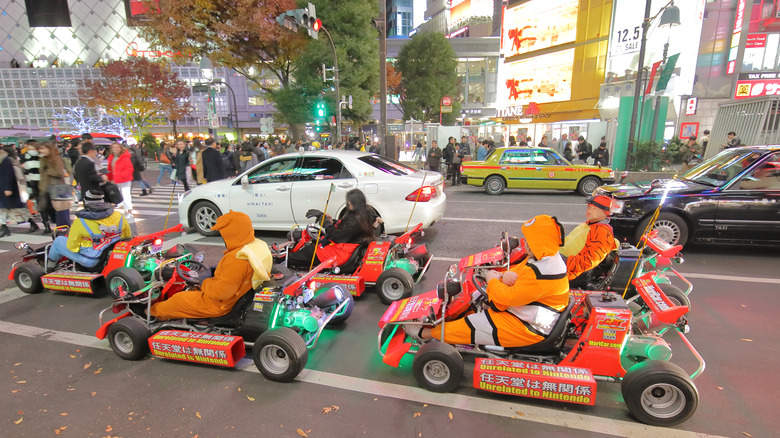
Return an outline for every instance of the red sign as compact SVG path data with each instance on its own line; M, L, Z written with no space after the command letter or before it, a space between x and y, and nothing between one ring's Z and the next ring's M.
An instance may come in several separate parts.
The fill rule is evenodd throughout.
M734 95L734 99L742 99L769 96L776 96L780 95L780 72L768 72L766 73L742 73L739 75Z
M590 370L585 368L509 360L477 358L475 362L475 367L473 375L473 386L479 389L504 394L518 395L533 398L590 405L595 405L597 384Z
M650 93L651 92L654 78L659 69L662 62L663 61L658 61L652 65L651 73L648 81L646 89L644 93L646 95Z
M762 48L766 47L767 34L749 34L747 37L747 41L745 47L746 48Z
M444 96L441 100L441 105L444 106L451 106L452 104L452 98L449 96Z
M159 357L177 360L231 367L246 354L242 337L214 334L210 334L176 330L162 330L149 338L148 342L152 354Z
M539 114L540 110L537 103L535 102L530 102L528 105L523 108L523 113L524 115L528 115Z
M383 327L388 323L399 321L406 321L420 318L429 314L431 308L433 309L433 313L437 315L441 302L438 297L437 291L433 290L428 292L398 301L394 301L386 311L380 320L379 327Z
M686 109L686 113L685 114L689 116L691 115L695 115L697 110L697 106L698 100L696 97L692 97L687 99Z

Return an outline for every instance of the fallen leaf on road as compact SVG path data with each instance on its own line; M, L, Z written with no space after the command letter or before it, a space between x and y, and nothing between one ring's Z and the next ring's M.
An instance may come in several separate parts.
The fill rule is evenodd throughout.
M453 415L450 411L448 414L449 420L453 420Z
M69 355L70 358L76 358L76 356L74 355Z
M299 428L295 431L297 432L299 436L303 437L308 438L308 435L301 429Z
M20 390L13 390L10 392L15 393L20 392Z
M75 391L75 388L68 388L67 391Z
M421 412L416 412L415 414L414 412L413 418L417 418L417 417L421 416Z
M20 411L17 412L18 415L23 415L24 412L20 410Z
M723 387L717 386L715 387L719 390L723 390Z
M751 339L744 338L740 340L742 341L749 342L753 342L753 340Z
M69 414L67 413L60 413L60 416L66 416Z
M54 430L54 432L56 435L60 435L68 426L63 426L59 428Z
M429 405L427 403L423 405L423 407L427 407Z
M106 428L106 432L111 432L113 430L112 426L108 425Z
M198 419L202 419L202 417L200 413L198 412L196 412L196 416Z
M522 416L526 415L524 413L520 411L516 411L516 413L518 416Z
M752 435L746 432L743 432L743 435L750 437L752 437Z
M741 307L748 307L746 305L742 304Z
M91 362L90 362L86 364L85 364L83 368L84 369L86 370L87 369L91 366Z
M14 366L18 366L22 364L23 363L15 363Z
M25 381L19 381L15 383L21 384L24 384L28 382Z
M323 414L327 414L331 412L331 411L335 411L339 410L339 406L334 405L332 406L322 408L322 410Z
M100 373L101 373L102 369L102 368L97 369L99 370L94 371L94 374L96 375Z
M91 391L91 396L93 396L94 397L97 393L93 391L92 393Z
M23 421L23 417L20 417L18 420L14 421L14 424L18 425L19 424Z
M238 392L241 392L243 390L239 387L237 388Z
M246 396L246 398L250 401L255 401L255 398L250 396Z

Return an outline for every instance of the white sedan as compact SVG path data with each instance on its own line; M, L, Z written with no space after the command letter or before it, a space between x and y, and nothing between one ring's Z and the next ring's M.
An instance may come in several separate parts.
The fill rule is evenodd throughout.
M202 235L215 236L219 233L210 230L220 215L231 210L243 212L250 216L255 230L287 231L296 225L304 226L312 220L304 216L309 209L325 210L329 192L333 187L326 213L337 219L346 209L345 195L348 191L357 188L363 191L369 205L384 221L385 233L403 233L409 223L411 227L421 222L426 229L443 216L446 205L446 196L443 191L443 177L439 172L420 171L379 155L356 151L324 150L286 154L266 160L238 176L198 186L180 196L178 210L182 225L196 228Z

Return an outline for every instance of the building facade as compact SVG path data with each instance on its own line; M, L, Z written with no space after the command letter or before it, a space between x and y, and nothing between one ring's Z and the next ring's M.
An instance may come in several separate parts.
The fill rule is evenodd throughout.
M404 37L408 37L410 33L414 29L413 24L414 9L413 4L413 0L384 0L386 3L386 12L387 34L388 38Z

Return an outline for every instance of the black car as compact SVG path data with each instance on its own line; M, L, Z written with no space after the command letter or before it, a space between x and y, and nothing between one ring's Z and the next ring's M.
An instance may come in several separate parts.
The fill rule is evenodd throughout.
M655 180L650 183L615 184L599 187L594 194L612 196L615 200L610 222L618 239L636 243L647 227L658 207L662 205L653 226L662 238L673 245L691 242L771 244L780 244L780 146L754 146L727 149L692 169L676 180Z

